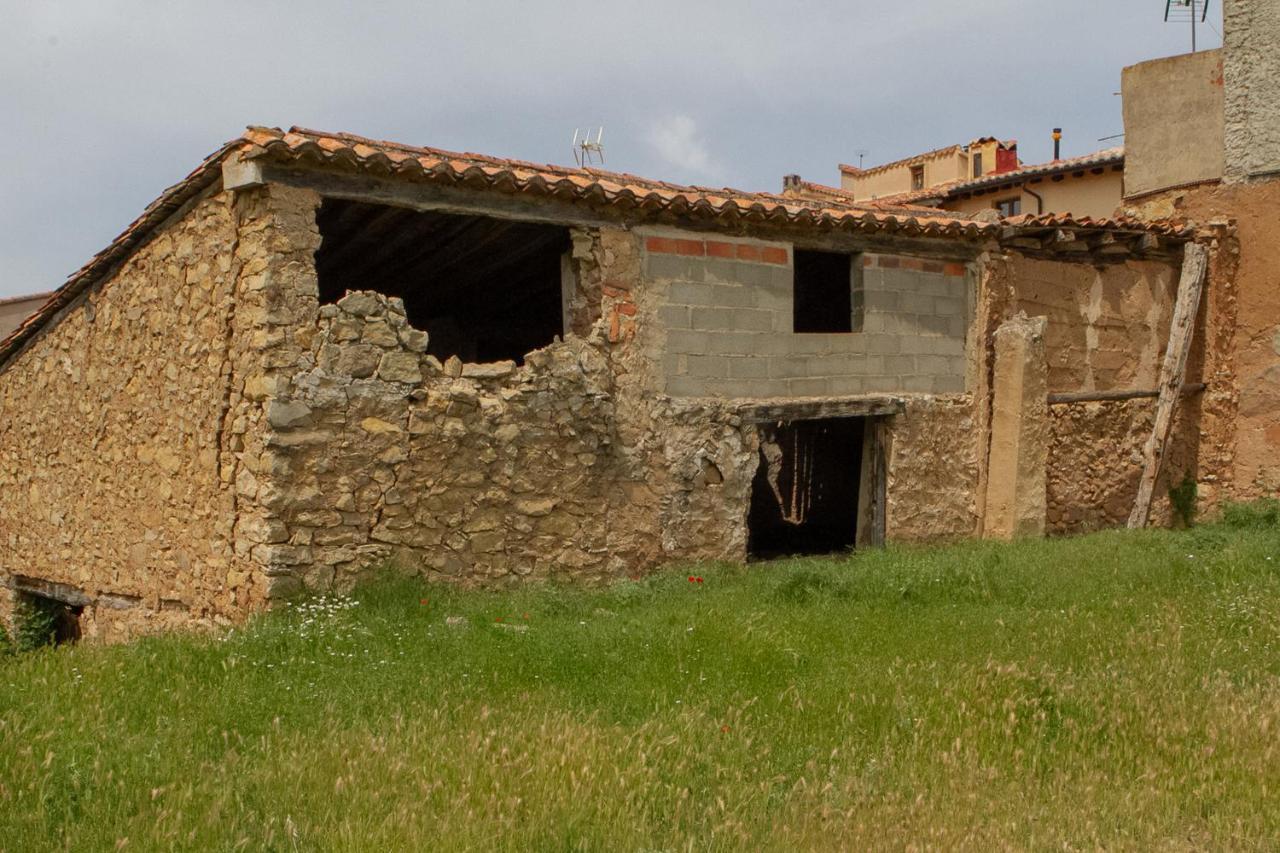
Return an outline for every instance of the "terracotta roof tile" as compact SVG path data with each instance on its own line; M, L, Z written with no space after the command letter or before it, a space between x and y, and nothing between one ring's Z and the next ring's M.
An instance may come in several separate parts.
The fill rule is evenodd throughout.
M334 134L294 127L288 131L253 126L206 158L193 172L163 193L125 231L66 281L33 316L0 343L1 365L58 312L150 238L168 217L221 179L221 162L234 152L245 159L261 159L314 166L333 166L426 181L466 184L499 192L558 197L586 204L636 210L645 217L669 212L700 217L728 224L741 222L852 230L971 241L997 238L1002 226L905 206L891 206L882 201L858 204L837 195L814 201L766 193L682 185L593 168L584 169L549 165L386 142L343 133ZM1152 226L1133 220L1107 220L1101 224L1090 221L1087 227L1112 227L1182 236L1191 232L1177 226ZM1067 227L1082 223L1060 217L1051 223L1025 218L1019 225Z

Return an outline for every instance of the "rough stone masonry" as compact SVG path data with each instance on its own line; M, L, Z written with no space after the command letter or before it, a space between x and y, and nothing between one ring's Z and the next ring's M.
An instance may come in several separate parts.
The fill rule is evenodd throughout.
M980 536L996 481L1011 464L1035 480L1025 455L1001 462L993 442L993 401L1001 398L996 332L1049 280L1057 290L1044 334L1043 393L1146 381L1107 367L1112 358L1156 359L1182 233L1108 230L1105 256L1067 226L1030 225L1012 237L1049 247L1032 260L1002 242L1000 226L833 211L744 196L739 207L775 205L779 221L712 218L711 202L690 188L679 212L648 213L586 174L526 176L527 166L491 161L445 180L424 151L308 134L257 131L224 149L151 211L0 349L0 574L7 608L21 595L44 595L74 605L87 635L113 639L171 626L225 623L303 589L345 588L385 564L436 579L487 584L553 578L596 581L633 576L674 560L747 559L762 426L805 417L862 418L866 424L859 481L869 543ZM315 259L327 240L316 213L329 197L382 205L381 222L402 210L446 212L454 234L488 234L476 262L500 253L503 222L534 221L566 229L558 333L517 360L470 362L434 354L431 330L415 326L401 297L358 287L325 301ZM827 252L847 260L848 331L806 334L792 328L797 250ZM1070 442L1130 442L1131 422L1089 421L1097 435L1070 434L1042 413L1040 480L1048 482L1050 520ZM1044 497L1020 504L1016 533L1044 526ZM382 236L353 245L385 265L399 262ZM1066 353L1082 353L1092 372L1083 378L1065 368ZM386 172L408 158L421 165L410 179ZM1115 316L1156 337L1115 333ZM534 200L511 195L518 184L546 194ZM1127 489L1128 471L1099 474ZM1135 246L1134 258L1115 256L1115 246ZM1111 299L1137 306L1113 312Z

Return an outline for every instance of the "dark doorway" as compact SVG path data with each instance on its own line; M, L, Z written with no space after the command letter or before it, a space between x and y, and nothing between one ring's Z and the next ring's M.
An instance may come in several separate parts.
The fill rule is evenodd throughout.
M758 469L753 482L748 527L748 554L750 559L767 559L791 555L824 554L845 551L856 545L865 418L852 417L792 421L760 426L761 444Z
M486 362L510 359L522 364L525 353L547 345L563 332L562 265L571 241L566 227L478 216L415 210L384 205L325 198L316 216L322 242L315 258L321 303L337 302L347 291L368 290L403 299L409 324L429 334L429 352L443 360L455 354L465 362Z
M18 612L16 620L18 624L18 643L24 650L47 645L58 645L77 642L81 637L80 619L84 608L34 593L22 591L18 595Z

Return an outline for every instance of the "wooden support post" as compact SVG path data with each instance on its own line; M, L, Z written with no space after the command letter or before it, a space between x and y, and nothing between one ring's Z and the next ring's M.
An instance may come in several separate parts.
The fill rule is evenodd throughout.
M1180 397L1197 314L1208 264L1208 253L1204 246L1190 242L1185 245L1181 274L1167 346L1161 369L1155 424L1144 449L1144 464L1135 504L1128 522L1128 528L1141 528L1147 525L1155 485L1164 460L1177 403Z
M884 546L885 542L886 527L887 472L889 451L888 442L888 426L884 417L873 417L865 421L860 478L859 501L855 546L859 548Z

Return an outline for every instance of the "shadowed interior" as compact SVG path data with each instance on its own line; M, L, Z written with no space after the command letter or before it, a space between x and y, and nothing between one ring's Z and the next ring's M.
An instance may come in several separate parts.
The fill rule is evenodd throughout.
M468 363L510 359L521 363L526 352L545 346L563 333L562 284L563 259L569 245L568 228L478 216L423 211L361 202L325 199L316 215L322 241L315 257L321 303L334 303L350 290L370 290L403 299L410 324L429 333L429 352L442 359L455 355Z

